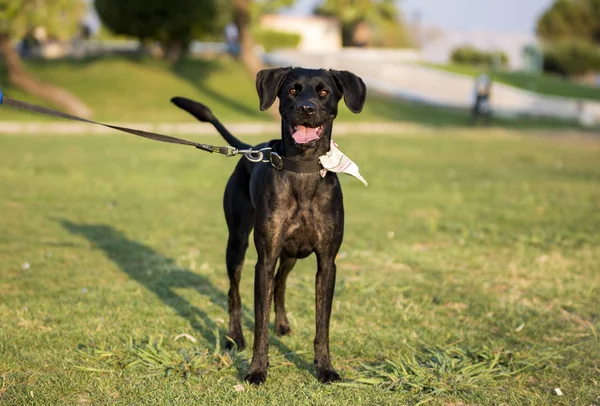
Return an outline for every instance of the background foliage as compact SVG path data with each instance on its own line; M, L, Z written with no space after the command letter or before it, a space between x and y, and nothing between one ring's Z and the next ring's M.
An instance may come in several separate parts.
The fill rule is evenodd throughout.
M194 39L215 29L215 18L217 14L216 1L212 0L171 0L167 2L160 0L95 0L95 6L104 24L116 34L122 34L143 40L152 40L160 42L168 53L170 48L182 50Z
M85 11L83 2L76 0L46 0L42 1L28 0L0 0L0 34L7 35L15 39L21 37L30 28L38 26L42 26L46 28L48 35L60 39L69 39L76 31Z
M503 52L493 52L483 51L470 46L463 46L455 49L451 55L451 61L454 63L474 66L482 68L501 67L506 67L509 62L509 58L507 54Z
M375 41L385 44L406 45L408 42L408 36L403 27L400 11L393 0L327 0L315 11L319 15L328 16L336 18L340 23L342 35L342 41L344 46L349 46L353 45L353 37L355 30L360 23L367 23L375 32ZM381 34L388 33L387 38Z

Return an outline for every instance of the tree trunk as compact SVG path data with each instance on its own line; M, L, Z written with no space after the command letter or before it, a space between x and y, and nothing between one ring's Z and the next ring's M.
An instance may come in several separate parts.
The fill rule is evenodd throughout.
M240 57L248 72L254 80L257 74L264 66L255 52L256 43L250 29L251 18L250 17L250 0L232 0L233 10L233 18L238 30L240 45ZM270 109L269 114L274 118L279 120L278 106L280 106L277 99Z
M185 50L183 43L179 40L169 40L162 43L163 53L163 58L170 63L174 63L178 61L182 56Z
M0 52L3 56L7 67L8 77L10 83L32 95L39 97L56 105L64 109L69 113L75 115L85 118L91 117L92 111L87 105L69 92L59 87L41 82L27 72L19 56L15 51L12 46L9 36L0 33Z
M350 47L354 45L353 42L354 33L355 27L354 23L342 23L341 25L342 47Z
M255 42L250 29L250 25L251 21L250 16L250 0L233 0L233 17L239 33L240 47L240 56L249 73L253 77L255 77L259 70L263 69L262 63L256 55L254 51L255 46Z

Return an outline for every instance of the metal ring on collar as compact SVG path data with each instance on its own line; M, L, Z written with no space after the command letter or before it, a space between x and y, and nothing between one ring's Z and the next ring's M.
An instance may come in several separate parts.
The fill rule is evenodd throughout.
M252 162L259 162L263 161L263 154L262 150L257 151L253 150L249 151L244 154L247 159Z
M271 151L269 158L269 160L271 164L275 169L282 170L283 168L283 161L280 155L275 152Z

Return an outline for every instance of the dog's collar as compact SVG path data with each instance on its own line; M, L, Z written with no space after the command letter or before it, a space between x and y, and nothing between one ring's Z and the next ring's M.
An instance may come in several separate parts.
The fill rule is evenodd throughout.
M318 158L310 160L300 160L292 159L279 155L276 151L271 150L268 154L269 161L274 168L280 170L284 170L297 173L319 173L323 169L320 162Z
M355 177L361 181L365 186L369 186L367 182L361 175L358 166L344 154L340 151L337 144L332 141L328 152L314 160L296 160L281 156L275 150L277 147L277 142L271 142L268 147L263 148L259 150L245 150L244 155L250 161L256 163L260 162L269 163L277 170L285 170L297 173L320 173L321 177L324 177L328 171L346 173Z
M270 163L272 167L278 170L283 170L298 173L320 173L323 168L319 159L303 160L292 159L281 155L275 151L277 145L271 145L268 147L258 150L250 151L244 155L250 162L261 162Z

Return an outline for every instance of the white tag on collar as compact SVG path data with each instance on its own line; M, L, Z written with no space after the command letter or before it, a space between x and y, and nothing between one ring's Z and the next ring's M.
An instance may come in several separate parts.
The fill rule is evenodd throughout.
M360 175L358 166L343 153L339 149L335 142L331 141L330 151L319 157L319 160L324 169L321 170L321 176L324 177L327 171L345 173L353 176L360 180L365 186L368 186L367 181Z

